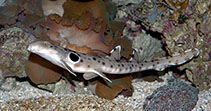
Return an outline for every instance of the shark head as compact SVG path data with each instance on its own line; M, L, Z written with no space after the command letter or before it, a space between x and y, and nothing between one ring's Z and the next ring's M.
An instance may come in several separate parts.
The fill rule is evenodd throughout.
M36 41L32 42L32 43L28 45L28 51L29 51L38 55L44 58L49 61L50 61L54 64L62 67L62 65L61 61L65 56L66 55L68 54L66 52L68 51L64 51L64 49L52 44L47 41Z
M76 53L73 51L71 51L62 47L61 47L54 45L47 41L34 41L28 45L28 51L29 51L38 55L49 61L54 64L63 68L67 70L71 73L76 76L76 75L72 70L73 65L77 64L80 60L80 56Z

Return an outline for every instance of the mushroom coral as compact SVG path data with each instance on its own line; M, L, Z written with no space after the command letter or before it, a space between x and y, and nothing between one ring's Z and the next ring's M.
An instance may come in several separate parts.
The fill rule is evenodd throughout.
M68 0L63 4L64 12L63 17L59 16L63 14L54 14L54 13L50 15L44 20L40 22L40 25L46 29L48 29L42 32L48 39L50 41L58 45L69 48L70 49L83 52L90 48L91 48L90 53L93 54L95 53L91 53L92 50L97 51L101 51L105 53L109 53L109 52L114 46L114 41L113 41L116 36L120 36L119 32L122 32L124 24L119 22L111 21L109 19L109 14L106 9L104 2L102 0L82 1ZM110 23L113 24L115 23L119 25L116 26L120 26L118 30L114 30L116 29L110 27L117 27L114 25L110 25ZM75 49L72 48L72 45L74 45Z
M61 68L56 66L57 65L52 64L48 61L44 60L39 56L35 54L30 54L28 64L27 62L26 68L26 72L28 76L33 83L40 84L47 84L52 83L59 80L61 77L60 73L62 73L62 69ZM39 76L38 76L35 74L39 74Z
M124 23L116 21L114 21L115 13L116 13L115 9L115 5L108 0L86 0L88 1L80 0L59 0L55 1L43 0L42 5L43 12L47 17L38 23L42 30L42 35L43 35L41 39L47 39L52 43L75 51L93 55L98 55L107 54L117 45L121 45L125 49L122 53L125 58L129 58L129 56L132 52L132 47L131 42L127 39L121 36L124 27ZM101 82L97 80L96 94L101 97L112 99L118 95L123 90L127 89L131 89L131 77L124 78L119 77L115 85L110 85L108 86ZM37 72L31 69L33 67L27 67L27 72L30 79L37 84L41 83L46 77L45 83L52 82L56 82L58 80L59 76L55 74L56 76L55 78L49 79L50 73L47 71L44 73ZM103 92L106 86L108 90L109 88L108 93ZM125 80L130 84L123 84ZM29 56L32 61L34 57ZM46 60L39 60L40 63ZM30 61L28 65L33 64ZM107 96L113 93L113 96ZM46 68L42 68L43 72ZM133 92L129 90L130 94ZM60 9L62 5L63 9ZM39 80L41 77L43 80ZM116 79L111 79L114 81ZM41 65L38 66L41 67Z
M100 97L112 100L113 99L118 95L121 94L125 96L132 96L133 90L131 83L131 77L129 75L123 76L121 76L121 77L117 75L118 76L114 78L116 79L112 79L112 83L107 83L107 84L100 82L97 83L95 91L96 95L98 95Z

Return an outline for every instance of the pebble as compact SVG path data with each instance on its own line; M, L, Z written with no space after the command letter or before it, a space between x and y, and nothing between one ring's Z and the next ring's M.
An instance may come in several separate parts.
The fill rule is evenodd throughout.
M109 111L142 111L143 109L143 104L146 97L152 94L154 90L166 84L166 79L170 77L167 73L165 76L162 76L163 82L156 82L158 81L151 82L147 82L140 79L136 79L131 82L133 82L132 84L134 88L134 92L132 97L125 97L121 95L116 98L113 100L108 100L100 98L94 95L88 94L76 94L76 93L60 95L55 95L49 92L45 91L42 90L32 86L27 81L23 82L17 82L17 87L14 89L10 91L4 91L0 90L0 111L13 110L33 110L31 111L39 110L43 110L47 111L52 110L65 110L78 111L76 110L85 111L104 111L102 110ZM210 111L211 109L211 89L207 91L201 91L199 94L199 99L193 111Z

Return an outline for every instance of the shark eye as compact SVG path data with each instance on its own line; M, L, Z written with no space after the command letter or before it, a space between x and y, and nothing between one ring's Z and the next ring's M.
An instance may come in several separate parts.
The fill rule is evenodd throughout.
M69 55L69 59L74 62L79 62L80 59L78 55L74 53L70 52Z

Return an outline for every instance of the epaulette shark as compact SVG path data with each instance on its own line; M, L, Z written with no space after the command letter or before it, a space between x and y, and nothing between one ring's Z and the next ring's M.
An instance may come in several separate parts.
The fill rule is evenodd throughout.
M195 57L199 55L199 50L196 48L190 49L181 54L176 54L168 57L164 57L154 61L140 62L138 60L138 55L136 50L134 50L133 54L133 58L132 58L128 61L119 59L121 58L120 52L121 50L121 46L118 46L113 49L107 56L95 56L82 53L67 49L50 43L51 42L45 41L35 41L30 44L29 43L28 49L29 51L38 55L44 58L54 64L67 70L72 74L76 76L75 72L82 73L84 73L83 76L85 80L89 80L98 76L99 76L110 82L112 81L110 79L106 77L105 73L108 74L125 74L153 69L152 70L162 71L166 68L170 66L179 65L183 64Z

